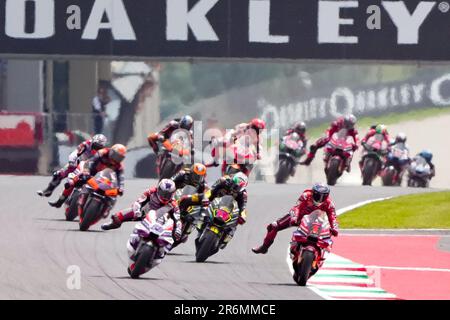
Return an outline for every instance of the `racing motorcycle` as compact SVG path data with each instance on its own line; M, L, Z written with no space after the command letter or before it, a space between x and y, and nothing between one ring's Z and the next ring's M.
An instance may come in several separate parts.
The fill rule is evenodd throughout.
M185 243L192 232L194 228L198 228L198 226L202 224L203 218L201 214L203 208L199 204L194 206L190 206L184 210L180 211L180 216L182 224L182 233L179 241L175 241L173 245L173 249L181 243ZM180 200L182 196L193 195L197 193L197 189L190 185L186 185L182 190L180 189L176 191L175 197L176 201L180 204Z
M408 187L428 188L430 180L431 170L430 166L424 158L417 156L412 162L408 170Z
M239 172L242 172L248 176L249 176L254 167L254 164L256 160L256 149L253 144L245 143L240 143L238 142L230 146L227 150L227 157L229 152L233 156L227 160L225 160L222 166L222 176L227 175L233 175Z
M83 181L78 181L80 182L76 182L72 192L66 200L64 205L65 207L65 215L66 221L73 221L78 215L78 201L83 185ZM68 175L67 179L67 183L73 182L76 178L84 169L85 161L81 161L73 172Z
M169 179L179 171L183 168L184 163L189 163L189 158L191 155L191 143L190 139L185 139L185 135L174 133L171 137L160 144L160 152L158 156L156 161L157 173L160 179Z
M384 158L388 153L388 145L381 134L376 134L367 141L368 142L363 144L364 152L363 152L361 172L362 172L363 183L361 184L371 186L374 179L375 179L382 168L384 160Z
M174 242L173 235L173 231L175 224L169 213L170 209L167 205L157 210L150 210L142 221L136 224L134 229L127 243L128 257L129 257L128 270L130 277L134 279L138 278L143 274L149 271L160 263L170 249Z
M409 162L409 158L408 151L403 144L397 144L392 147L391 152L387 156L386 164L384 168L381 173L381 175L383 186L400 186L402 182L403 176L405 172L406 166Z
M303 217L300 226L293 232L290 250L290 255L294 272L293 278L296 283L301 286L305 286L309 278L315 274L322 266L325 260L327 254L329 254L333 243L331 237L329 222L326 213L320 210L316 210L310 214Z
M227 195L220 198L216 198L209 206L207 211L204 215L204 221L201 227L201 230L195 242L196 248L196 262L204 262L209 257L217 253L219 249L224 248L226 244L230 240L228 232L237 226L239 215L238 207L233 197L229 195Z
M102 218L107 218L110 210L114 204L118 195L118 184L117 177L114 171L108 168L97 173L95 176L90 178L84 186L84 192L87 192L86 199L83 207L78 206L79 220L79 229L82 231L87 231L90 227L96 223ZM108 209L105 207L111 207Z
M286 183L289 177L295 175L295 169L298 164L298 160L301 156L305 154L304 145L300 139L298 135L291 134L283 138L280 144L279 153L279 166L277 172L275 176L275 182L278 184Z
M328 158L328 162L326 163L325 172L327 179L327 183L332 186L336 184L337 180L341 177L343 173L346 168L346 164L348 160L353 154L353 147L355 143L353 137L347 135L347 129L343 129L338 132L333 134L330 140L327 144L324 152L329 155Z

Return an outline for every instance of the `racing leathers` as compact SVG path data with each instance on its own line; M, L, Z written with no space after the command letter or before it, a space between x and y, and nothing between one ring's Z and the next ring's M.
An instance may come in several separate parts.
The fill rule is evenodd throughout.
M118 212L111 217L112 219L110 223L104 224L101 226L103 230L119 229L123 222L130 221L139 221L145 218L146 214L150 211L159 209L166 206L170 208L169 213L174 222L175 227L173 231L173 236L176 241L180 239L182 231L182 224L180 220L180 212L177 203L174 199L168 202L162 202L157 194L157 187L152 187L144 192L130 207Z
M310 151L307 156L305 160L300 163L304 165L309 165L315 157L317 150L325 146L332 138L333 134L337 133L341 130L347 130L347 136L351 136L354 140L353 151L356 151L358 148L358 133L357 129L353 128L349 129L346 129L345 124L345 117L341 117L336 120L332 122L329 128L328 128L324 137L318 139L315 143L310 146ZM346 165L348 170L350 169L351 157L348 158ZM324 162L328 162L329 155L325 154Z
M79 163L79 162L87 160L95 155L99 151L92 147L93 143L91 138L79 144L77 148L69 155L69 160L67 164L62 168L58 170L53 172L52 179L45 190L37 191L40 196L50 197L55 189L58 187L62 180L68 176L71 173L75 171Z
M62 194L56 202L49 202L50 205L57 208L61 207L64 202L71 194L75 186L84 185L90 176L93 176L97 173L107 168L113 170L116 174L119 187L118 191L120 196L123 195L124 189L124 168L122 163L114 161L110 157L110 148L103 148L96 153L93 157L88 160L82 172L81 172L65 184ZM84 202L87 194L84 187L79 200L79 208L84 206ZM111 208L107 208L108 211Z
M278 232L294 226L296 227L300 225L303 217L317 210L324 211L327 215L331 228L332 235L337 236L338 234L338 223L336 217L335 205L334 204L330 197L318 205L315 204L313 198L313 191L309 189L304 191L298 200L295 206L290 209L289 213L267 226L267 233L264 239L262 246L252 249L256 253L266 253L276 237Z
M170 138L175 131L181 129L180 122L181 119L178 118L171 121L160 131L159 132L150 134L147 138L148 142L150 146L153 150L155 154L159 154L159 147L158 142L161 143L166 140ZM193 134L192 130L189 130L189 133L191 141L193 140L192 138ZM192 149L191 154L193 151L193 147Z
M233 197L237 204L239 212L238 224L241 225L246 223L247 214L246 211L247 201L248 195L245 189L240 191L235 189L231 176L224 176L219 179L211 188L209 197L209 201L212 201L218 197L222 197L226 195L230 195ZM220 246L220 249L224 249L229 242L230 242L234 235L237 225L228 230ZM202 235L200 231L199 236ZM203 228L205 225L203 223Z
M371 127L371 128L367 133L363 139L361 141L361 145L364 147L367 143L369 139L373 137L377 134L377 130ZM383 138L383 141L387 143L386 144L389 152L390 150L390 146L392 145L390 137L387 131L388 130L383 130L383 132L378 134L381 134ZM360 169L362 170L363 162L363 157L359 162Z

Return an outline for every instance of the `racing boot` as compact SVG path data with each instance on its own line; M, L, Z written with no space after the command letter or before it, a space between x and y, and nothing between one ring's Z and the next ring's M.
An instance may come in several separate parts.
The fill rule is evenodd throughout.
M109 223L105 223L101 225L101 229L106 231L108 230L117 229L121 227L122 221L115 215L114 214L111 218L111 222Z
M266 254L268 251L269 247L264 244L258 247L252 248L252 251L256 254Z
M61 195L58 199L59 200L54 201L50 201L48 202L50 206L57 208L59 208L63 205L67 198L65 195Z
M37 194L42 197L50 197L52 194L55 188L60 184L61 180L61 179L58 172L54 172L53 175L51 182L48 185L46 189L37 191Z

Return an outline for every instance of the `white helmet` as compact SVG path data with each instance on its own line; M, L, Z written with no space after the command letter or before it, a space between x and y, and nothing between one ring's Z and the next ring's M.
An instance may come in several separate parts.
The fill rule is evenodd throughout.
M248 176L241 172L239 172L235 174L232 179L233 183L233 188L239 192L241 192L245 190L248 185Z
M92 148L96 150L97 150L101 149L105 147L107 142L107 137L102 134L97 134L93 136L92 141Z
M176 187L174 182L172 180L168 179L163 179L158 183L157 194L158 200L162 203L166 204L170 202L172 199L176 191Z

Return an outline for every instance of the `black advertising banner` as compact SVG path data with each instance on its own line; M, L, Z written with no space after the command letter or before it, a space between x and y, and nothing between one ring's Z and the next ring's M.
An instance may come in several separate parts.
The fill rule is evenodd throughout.
M251 58L310 59L406 60L450 61L450 6L449 2L409 0L404 1L356 0L327 1L309 0L0 0L0 53L12 56L16 54L123 57Z

